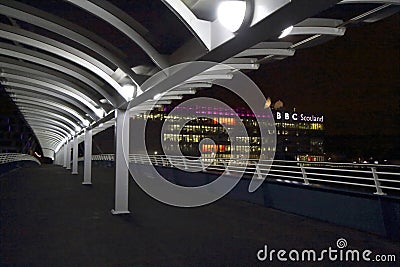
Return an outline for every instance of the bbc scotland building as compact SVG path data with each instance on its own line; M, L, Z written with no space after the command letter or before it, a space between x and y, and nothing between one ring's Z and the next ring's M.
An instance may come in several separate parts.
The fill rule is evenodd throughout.
M225 110L220 108L200 106L191 107L191 112L197 115L182 127L181 121L189 118L182 118L188 114L183 109L181 114L175 110L174 115L170 115L170 111L175 108L172 106L165 106L146 115L141 114L134 117L136 125L140 121L147 123L146 129L148 136L152 142L147 142L147 148L150 153L159 154L168 154L176 148L177 142L184 156L200 156L200 150L203 157L230 158L232 149L236 150L235 155L242 153L248 155L250 159L258 159L261 152L259 127L255 115L251 112L243 108L235 109L236 114L232 114L231 110ZM302 161L324 161L324 116L280 109L272 109L276 132L276 146L267 147L268 151L275 151L275 159ZM247 136L236 136L235 148L233 148L228 134L222 125L233 125L238 114L247 131ZM214 145L200 142L206 138L213 139ZM164 127L163 131L160 130L167 119L169 121L168 127ZM210 119L211 114L216 114L215 118ZM177 132L178 127L183 129ZM162 148L161 141L165 144Z

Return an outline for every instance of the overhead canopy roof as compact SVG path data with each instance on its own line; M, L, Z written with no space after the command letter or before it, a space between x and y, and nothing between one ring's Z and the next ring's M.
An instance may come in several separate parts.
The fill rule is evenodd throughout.
M229 32L218 22L215 10L220 1L208 0L164 0L142 1L102 0L0 0L0 81L17 105L36 135L42 146L56 152L66 140L90 127L100 131L112 125L113 111L117 108L127 108L129 101L133 110L139 113L152 108L156 99L162 102L156 104L166 104L187 94L194 94L198 89L210 87L214 80L229 78L229 72L235 69L257 70L260 65L295 55L296 49L309 48L345 34L346 28L358 24L373 23L400 11L400 1L348 0L341 1L333 0L246 0L248 10L244 24L236 33ZM142 87L143 83L162 69L188 61L208 61L221 62L230 66L222 73L220 69L188 74L171 87L162 86ZM282 38L281 34L286 29L286 36Z

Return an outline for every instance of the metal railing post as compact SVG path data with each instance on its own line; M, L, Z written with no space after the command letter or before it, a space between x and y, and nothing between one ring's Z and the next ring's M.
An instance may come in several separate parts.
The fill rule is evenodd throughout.
M226 171L226 174L229 175L230 175L229 167L229 163L228 165L225 160L223 161L222 162L222 163Z
M372 172L375 185L377 191L373 194L381 195L385 195L387 194L383 193L378 176L378 174L376 170L376 167L371 167Z
M304 167L304 164L302 163L300 163L300 167L301 169L302 175L304 182L305 185L310 185L310 183L308 179L306 171Z
M205 165L203 161L203 159L204 158L200 157L201 167L202 165L202 170L205 171L206 170Z
M258 179L263 179L262 175L261 170L258 163L257 162L255 166L256 168L256 172Z

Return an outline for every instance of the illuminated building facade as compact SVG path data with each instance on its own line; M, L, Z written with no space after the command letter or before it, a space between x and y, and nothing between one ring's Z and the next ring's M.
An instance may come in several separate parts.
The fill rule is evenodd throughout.
M228 134L222 125L226 127L233 126L238 122L230 111L219 108L195 106L191 108L196 118L183 118L188 113L182 112L182 116L175 112L173 116L169 114L173 107L167 106L162 109L153 112L148 115L138 115L135 120L147 120L147 131L151 133L151 144L146 145L150 153L160 154L172 152L178 143L182 153L187 156L200 156L200 149L203 157L229 158L232 150L232 144ZM302 113L279 110L271 110L275 120L271 120L267 123L275 123L276 133L276 147L272 145L265 147L269 151L275 151L275 159L309 161L324 161L324 117ZM250 159L258 159L261 152L259 127L255 115L244 109L235 109L247 131L247 136L235 136L235 153L239 152L248 153ZM161 133L161 129L167 119L168 124L164 125L162 136L153 136L157 133ZM206 138L212 139L214 143L200 142ZM189 121L181 127L183 119ZM164 144L164 151L161 147L161 139Z

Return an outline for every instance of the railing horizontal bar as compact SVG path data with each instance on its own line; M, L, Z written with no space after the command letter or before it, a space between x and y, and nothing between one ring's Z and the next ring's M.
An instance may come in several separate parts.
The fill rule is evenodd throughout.
M393 180L383 179L379 178L379 181L383 182L387 182L400 183L400 181L398 180Z
M364 180L373 181L374 179L372 178L364 177L350 176L340 175L324 174L317 173L307 172L307 175L323 176L334 177L340 178L353 179Z
M375 173L385 175L389 175L400 176L400 173L397 173L387 172L378 171Z
M353 185L355 185L365 187L373 187L374 189L375 185L362 184L356 183L346 182L338 181L326 180L311 178L307 178L311 181L328 182L340 184Z
M390 187L386 186L382 186L381 184L381 188L385 189L394 190L400 191L400 188Z
M329 168L312 167L304 167L307 171L307 169L316 170L334 171L341 172L350 172L365 173L369 173L370 175L371 171L369 170L361 170L349 169L345 169Z
M275 177L279 177L292 179L296 179L303 180L303 179L302 177L290 176L283 175L273 174L269 174L268 173L267 178L270 176Z
M266 169L260 169L261 173L262 171L275 172L273 173L277 172L282 173L287 173L300 174L300 175L302 174L301 171L295 171L297 172L282 170L276 170L271 168L270 170Z

